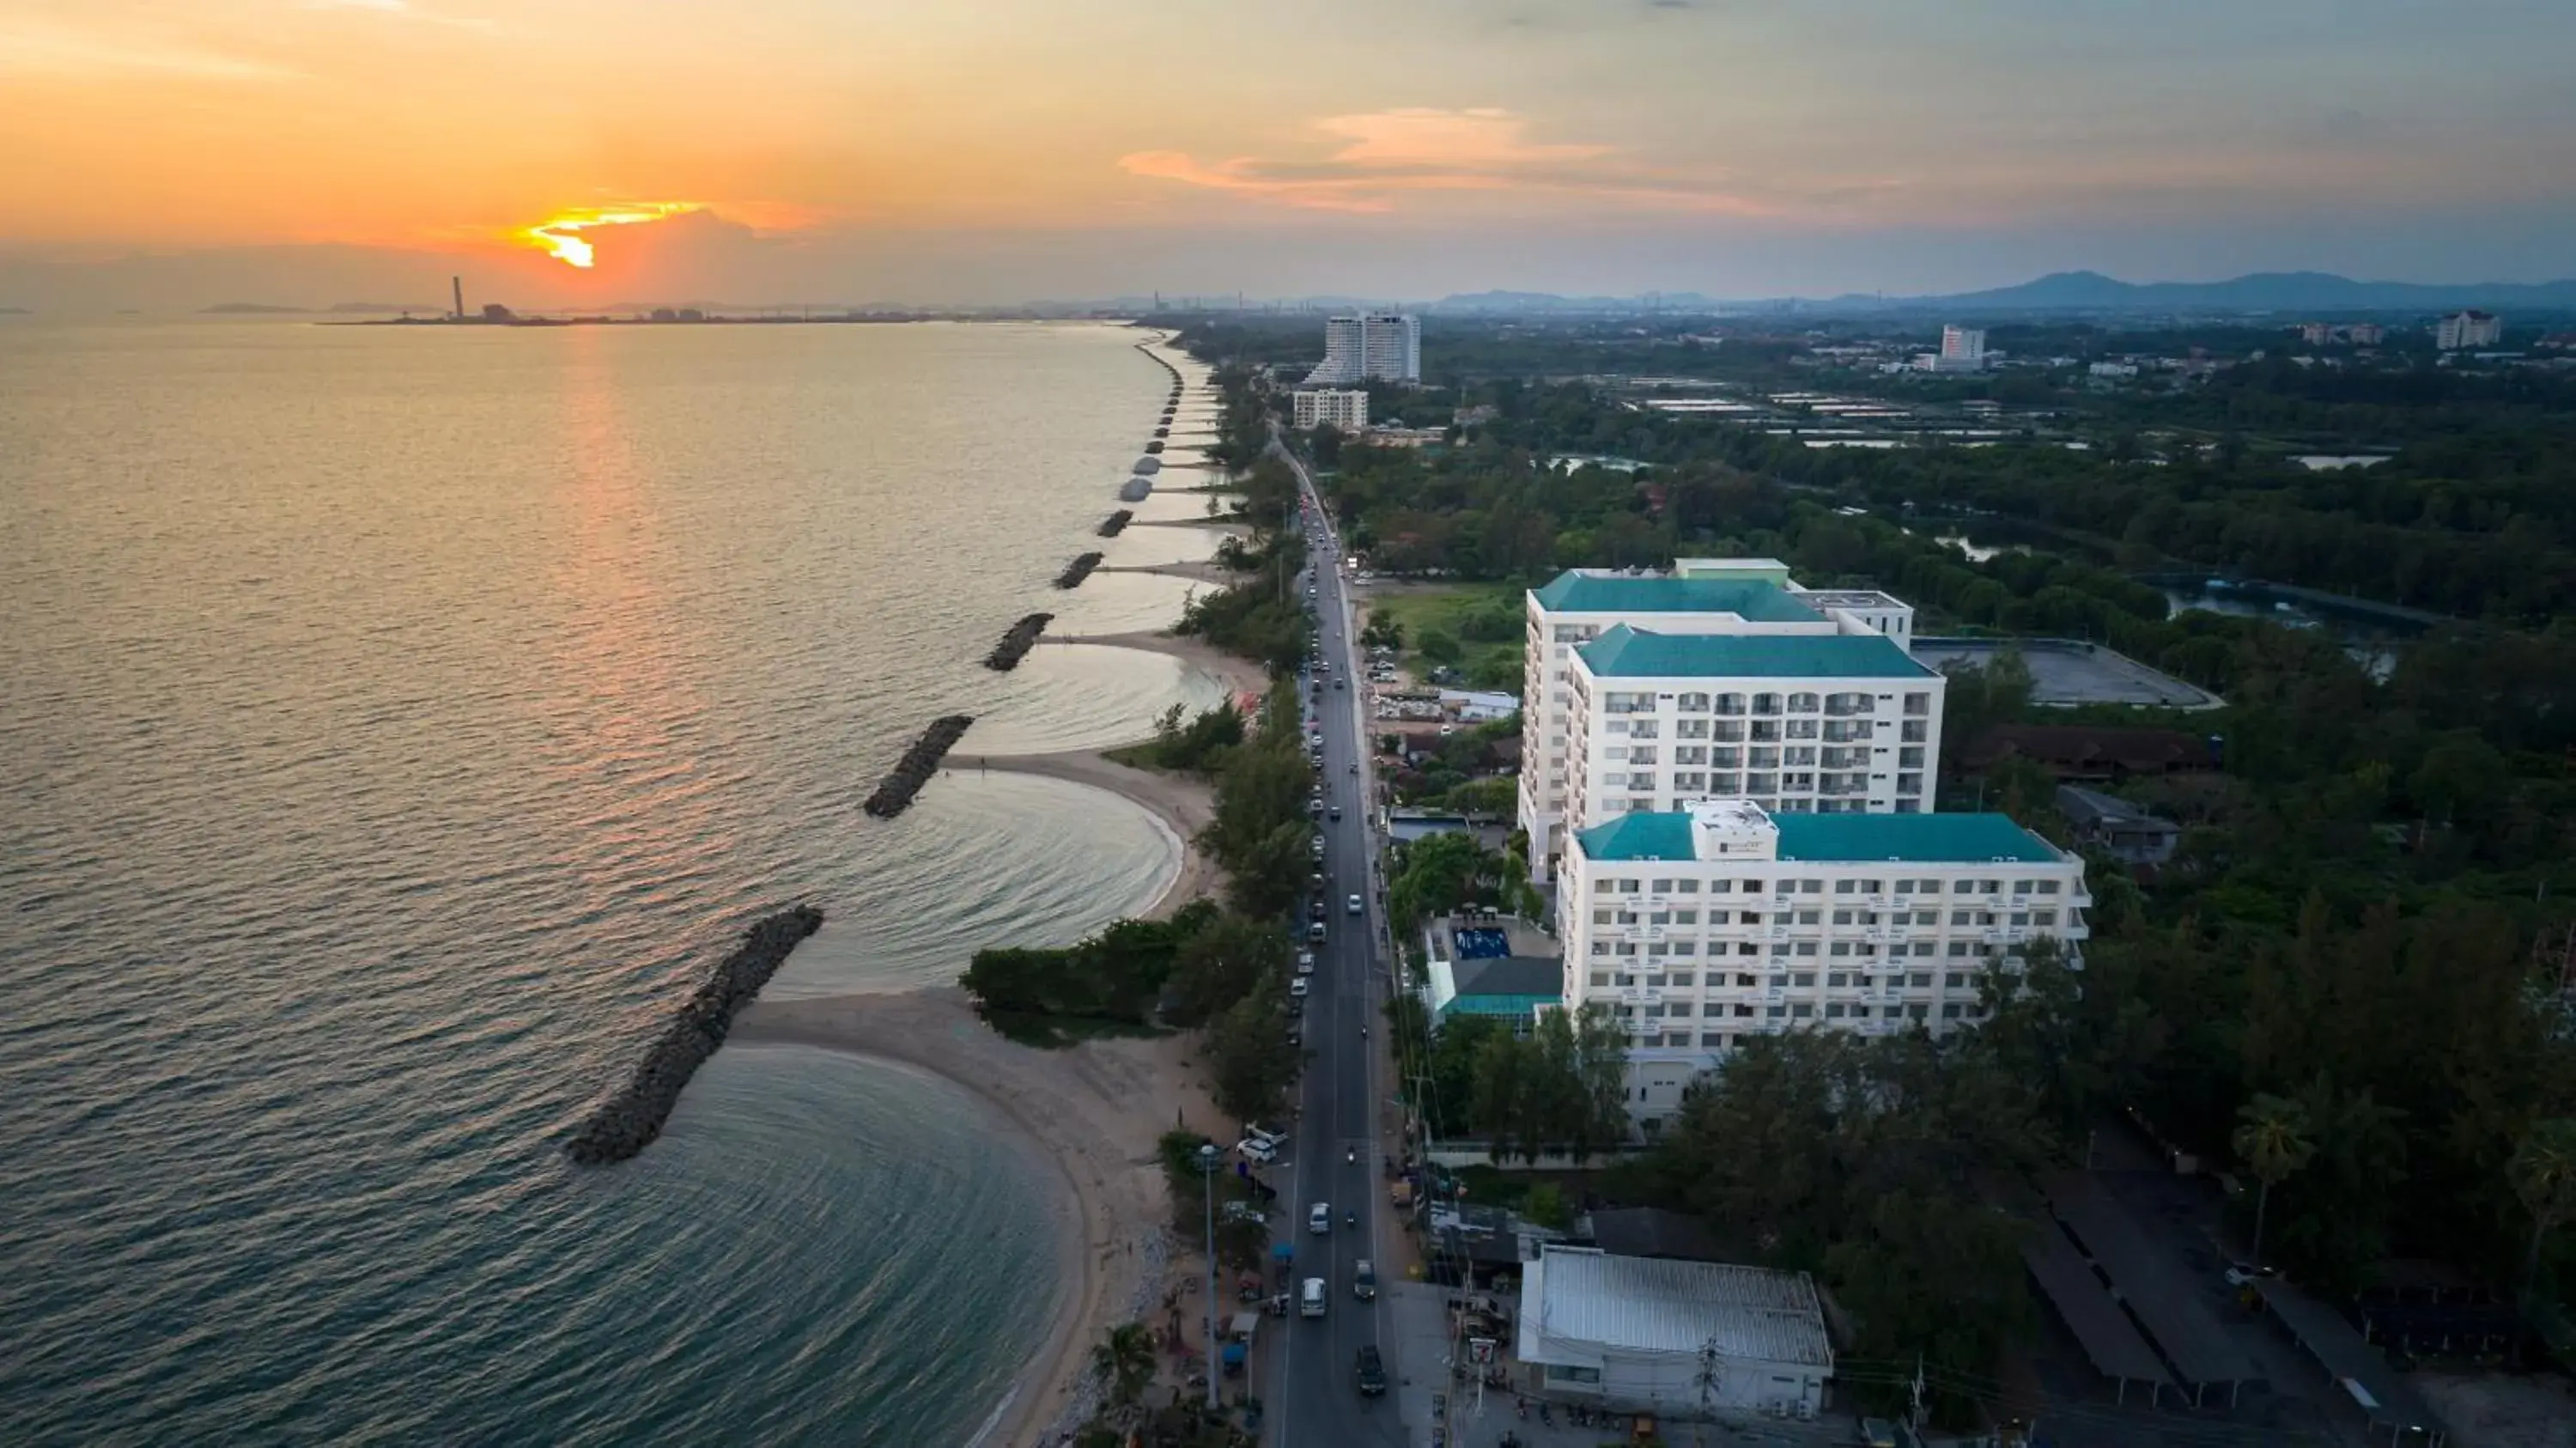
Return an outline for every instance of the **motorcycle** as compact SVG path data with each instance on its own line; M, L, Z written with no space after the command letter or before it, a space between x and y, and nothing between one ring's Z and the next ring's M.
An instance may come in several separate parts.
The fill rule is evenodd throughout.
M1544 1426L1553 1426L1553 1421L1549 1405L1543 1400L1539 1407L1540 1420Z
M1355 1211L1345 1213L1345 1224L1346 1228L1355 1228L1356 1224L1356 1216Z

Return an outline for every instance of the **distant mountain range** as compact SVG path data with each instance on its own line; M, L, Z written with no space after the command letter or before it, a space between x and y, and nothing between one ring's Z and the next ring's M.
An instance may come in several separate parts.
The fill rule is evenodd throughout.
M443 312L447 308L425 304L413 305L367 302L342 302L320 309L298 306L236 301L221 303L199 309L204 314L229 315L282 315L323 313L334 314L423 313Z
M2433 284L2361 281L2321 272L2256 273L2216 282L2127 283L2089 270L2050 274L2012 287L1944 295L1898 296L1847 294L1827 299L1777 298L1727 301L1692 292L1612 298L1497 291L1449 296L1431 306L1438 312L1479 313L1793 310L1803 312L1934 311L1961 313L2326 312L2426 311L2462 307L2576 309L2576 279L2534 283Z

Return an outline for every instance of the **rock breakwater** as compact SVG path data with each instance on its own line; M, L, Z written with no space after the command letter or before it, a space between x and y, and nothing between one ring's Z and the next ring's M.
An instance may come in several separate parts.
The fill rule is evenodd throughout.
M1133 510L1119 509L1107 517L1096 530L1098 535L1104 537L1117 537L1134 517Z
M1102 561L1105 555L1097 551L1088 551L1077 556L1062 570L1054 581L1054 586L1060 589L1071 589L1079 586Z
M723 1044L735 1015L752 1001L795 947L821 925L824 914L815 907L801 904L758 920L745 931L742 942L680 1006L675 1017L648 1047L643 1060L629 1079L584 1121L565 1148L572 1161L594 1166L632 1158L657 1138L692 1074Z
M936 718L913 744L864 803L865 813L881 818L891 818L902 813L974 719L971 715L958 714Z
M1028 614L1014 624L984 660L986 666L997 671L1010 671L1025 657L1054 615L1044 612Z

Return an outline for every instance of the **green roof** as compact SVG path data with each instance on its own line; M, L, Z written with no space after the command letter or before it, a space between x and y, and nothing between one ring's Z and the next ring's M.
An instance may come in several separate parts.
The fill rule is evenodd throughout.
M1597 677L1754 677L1875 679L1935 676L1884 634L1849 634L1826 636L1770 635L1684 635L1643 632L1620 623L1580 648L1578 653Z
M1550 611L1643 614L1727 613L1764 623L1822 623L1823 616L1770 582L1739 579L1585 575L1569 570L1534 593L1540 603Z
M1778 860L1803 863L1876 862L1977 864L1999 861L2034 864L2053 863L2062 858L2050 845L2003 814L1820 814L1783 812L1770 815L1778 833ZM1577 833L1577 840L1586 857L1602 862L1693 860L1691 819L1685 812L1638 812Z

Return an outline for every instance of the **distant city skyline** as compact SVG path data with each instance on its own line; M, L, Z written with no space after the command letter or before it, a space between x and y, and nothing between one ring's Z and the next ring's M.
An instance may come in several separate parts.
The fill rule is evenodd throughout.
M488 298L536 307L702 298L993 303L1164 292L1417 299L1490 288L1602 295L1685 290L1736 297L1968 291L2074 268L2151 281L2306 268L2412 282L2539 281L2576 271L2576 93L2562 83L2576 7L2525 0L2128 0L2073 7L2036 0L1845 0L1770 9L1700 0L1430 0L1398 8L1319 0L1300 11L1305 34L1369 36L1331 59L1278 48L1274 16L1236 7L997 0L943 7L753 0L717 13L589 0L194 0L20 0L0 22L0 134L16 173L0 195L0 305L164 305L440 299L454 270Z

